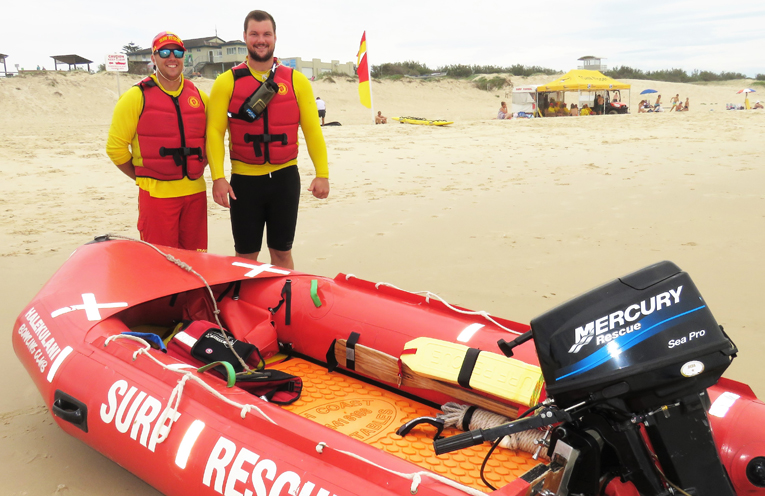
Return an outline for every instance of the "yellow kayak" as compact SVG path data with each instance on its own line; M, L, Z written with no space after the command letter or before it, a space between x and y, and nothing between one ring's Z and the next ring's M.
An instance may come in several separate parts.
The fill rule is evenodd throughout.
M431 120L423 118L417 117L392 117L392 119L396 120L403 124L404 123L412 124L421 125L442 126L452 124L454 121L438 120Z

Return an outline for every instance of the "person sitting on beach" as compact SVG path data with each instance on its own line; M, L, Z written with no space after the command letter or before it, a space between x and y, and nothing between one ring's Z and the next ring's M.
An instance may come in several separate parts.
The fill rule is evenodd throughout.
M684 104L683 111L688 111L689 109L689 98L686 98L686 100Z
M548 107L545 112L545 117L553 117L557 116L557 104L555 101L551 99Z
M762 109L764 108L760 101L756 101L756 102L752 108L753 109Z
M639 104L638 105L638 113L643 113L647 112L647 110L648 104L646 100L641 100Z
M375 116L375 124L386 124L387 122L387 117L383 116L379 110L377 116Z
M510 116L506 103L506 102L503 101L499 110L497 115L497 119L506 119L511 118L511 114Z
M584 104L582 109L579 111L579 115L584 116L592 115L592 111L589 107L588 104Z
M654 107L655 111L660 111L655 109L662 107L661 106L661 97L660 93L657 97L656 104L655 102Z
M573 103L570 106L569 114L572 116L578 116L579 114L579 112L578 105Z
M556 113L557 116L569 116L570 114L569 110L564 102L561 101L557 110Z
M684 110L683 103L681 102L679 102L675 105L673 105L673 108L678 112L680 112ZM671 109L670 110L671 112Z

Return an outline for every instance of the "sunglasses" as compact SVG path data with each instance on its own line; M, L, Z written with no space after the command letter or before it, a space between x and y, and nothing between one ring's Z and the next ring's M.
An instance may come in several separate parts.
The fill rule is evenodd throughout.
M169 58L171 53L178 59L184 58L185 50L181 49L160 49L154 52L154 53L159 55L163 60Z

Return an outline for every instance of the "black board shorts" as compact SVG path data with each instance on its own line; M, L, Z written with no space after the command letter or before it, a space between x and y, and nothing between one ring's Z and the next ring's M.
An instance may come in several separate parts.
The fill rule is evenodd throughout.
M293 165L266 175L254 176L232 174L230 184L237 199L231 200L230 216L236 253L249 254L260 251L265 227L267 238L267 247L280 251L288 251L292 249L296 228L300 191L300 178L297 165Z

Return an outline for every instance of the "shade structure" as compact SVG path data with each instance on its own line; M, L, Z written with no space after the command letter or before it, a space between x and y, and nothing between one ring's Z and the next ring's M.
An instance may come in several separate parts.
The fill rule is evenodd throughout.
M640 92L641 95L646 94L657 93L657 90L651 89L646 89Z
M78 55L71 54L69 55L61 55L51 56L54 60L54 66L57 70L57 64L67 64L70 70L72 70L73 65L76 69L76 65L82 64L86 64L88 67L88 71L90 71L90 64L94 62Z
M572 70L563 76L549 83L538 86L537 91L542 92L567 91L585 91L630 89L631 86L604 75L600 71L582 70Z

